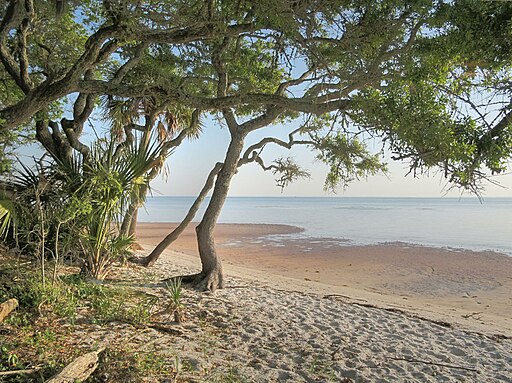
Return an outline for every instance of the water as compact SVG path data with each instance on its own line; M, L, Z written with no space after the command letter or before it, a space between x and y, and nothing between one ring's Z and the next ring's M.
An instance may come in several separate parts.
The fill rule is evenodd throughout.
M477 198L368 198L343 197L229 197L221 214L220 223L252 223L285 224L301 227L305 229L304 233L291 235L295 238L332 238L349 245L400 242L439 247L462 248L476 250L492 250L512 255L512 198L487 198L481 204ZM183 218L193 201L193 197L153 197L148 199L146 210L139 213L139 220L149 222L178 222ZM206 200L202 209L195 219L198 220L206 205Z

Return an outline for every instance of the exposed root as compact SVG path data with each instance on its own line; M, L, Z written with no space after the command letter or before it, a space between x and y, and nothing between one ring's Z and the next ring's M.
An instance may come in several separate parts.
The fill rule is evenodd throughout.
M146 257L134 256L127 258L127 260L128 262L139 265L146 266Z
M183 276L180 277L183 283L189 284L195 289L199 291L203 291L214 292L215 290L224 288L224 278L222 272L214 270L210 272L203 272L195 274Z
M204 273L198 273L194 274L177 277L182 279L182 283L192 284L193 286L195 282L201 278L202 278L203 274Z

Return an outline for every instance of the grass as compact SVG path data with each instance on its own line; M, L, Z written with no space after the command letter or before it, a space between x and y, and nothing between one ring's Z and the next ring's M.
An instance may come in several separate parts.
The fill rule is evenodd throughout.
M154 351L141 352L131 349L115 349L109 348L100 356L100 363L98 368L88 381L91 383L120 382L124 383L133 382L140 382L143 378L151 376L171 376L175 374L175 370L172 362L160 354Z
M233 382L246 382L251 381L242 370L229 364L212 362L220 346L219 333L223 331L210 323L211 317L200 306L185 304L181 280L175 278L165 288L165 297L159 301L158 295L152 295L113 283L92 283L76 273L78 269L62 268L63 274L53 282L47 278L44 283L37 264L0 254L0 302L15 297L21 305L0 326L0 371L13 371L36 368L35 373L4 376L0 377L2 383L43 383L77 357L106 344L106 349L101 353L99 367L86 383L101 383L154 382L169 381L180 383L192 381ZM160 342L160 336L170 336L166 333L156 334L149 327L160 324L165 317L153 317L157 307L164 309L178 323L182 318L186 307L189 321L195 321L200 329L195 340L194 357L174 345L175 339L167 339L165 348L157 344L150 348L147 339ZM104 339L105 335L109 340L107 344ZM169 323L170 328L177 325Z
M43 285L40 273L27 267L20 269L11 265L2 268L0 276L0 302L9 298L15 298L19 300L20 310L8 319L8 323L15 325L23 325L30 321L30 318L43 313L50 313L65 319L71 324L75 324L78 318L97 324L102 324L114 321L126 322L138 326L142 326L149 321L151 310L155 302L155 298L142 295L132 290L95 284L89 282L81 276L76 274L63 276L60 280L53 284L47 281Z
M77 344L75 331L84 332L90 331L91 326L104 325L113 322L120 322L128 324L135 328L142 328L148 324L156 299L145 294L126 288L101 285L89 282L79 275L73 274L64 275L53 283L49 280L44 281L36 264L11 257L0 255L0 303L12 297L19 300L19 308L4 320L0 328L0 371L9 371L36 368L38 373L2 376L1 381L14 383L35 382L42 382L52 376L64 366L79 355L91 351L91 346ZM163 361L153 353L129 353L116 349L115 344L104 353L118 358L119 375L133 376L134 382L151 371L159 371L164 368ZM119 382L130 381L120 377Z

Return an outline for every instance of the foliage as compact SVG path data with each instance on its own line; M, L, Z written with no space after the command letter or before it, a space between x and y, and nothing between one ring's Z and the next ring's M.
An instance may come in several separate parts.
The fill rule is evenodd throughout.
M156 351L146 350L142 352L128 348L125 346L114 349L108 348L101 356L100 366L88 380L92 383L111 382L117 382L121 383L128 382L137 382L146 379L150 376L157 376L159 375L168 377L173 371L171 366L167 357Z
M488 113L459 112L466 106L474 104L475 88L484 87L491 93L504 88L502 95L509 98L511 34L508 21L512 12L510 2L455 1L451 2L385 1L371 4L364 0L307 2L269 1L249 2L217 1L213 7L210 3L185 0L169 2L109 2L90 0L82 2L70 2L54 23L55 9L47 2L35 1L33 10L23 10L9 2L0 9L8 22L0 37L5 64L0 70L6 89L0 101L1 132L20 126L33 118L36 122L61 116L63 99L73 93L81 91L80 96L101 95L109 98L116 132L121 135L126 127L155 112L157 116L147 127L166 121L168 130L175 124L167 118L173 114L176 120L187 120L194 113L233 111L244 120L261 116L271 106L281 109L273 121L304 114L341 113L352 126L351 135L366 130L386 141L395 158L410 160L413 173L440 167L451 182L474 191L487 172L502 172L510 157L509 129L492 129L498 120ZM75 113L73 131L79 136L83 128L83 115ZM506 97L493 108L499 116L508 113L508 102ZM333 172L326 184L342 179ZM436 136L437 142L429 141L428 135ZM350 179L358 179L362 174L354 174ZM56 134L53 123L50 134ZM69 139L67 130L62 139ZM448 151L448 142L455 147Z
M310 173L302 169L293 158L288 157L286 158L283 157L275 159L270 167L274 175L279 175L279 177L275 179L277 186L282 190L291 183L296 180L303 178L310 178Z
M131 323L135 325L142 325L148 321L150 310L154 302L150 299L138 296L134 293L124 289L100 285L88 281L82 276L77 274L64 276L54 283L42 282L40 270L35 270L27 264L16 266L14 262L9 262L2 269L2 275L0 279L0 300L3 301L9 298L16 298L19 302L20 309L13 315L7 319L8 323L29 323L28 318L33 318L45 311L66 319L71 323L75 323L79 315L88 315L91 322L101 324L119 320ZM85 308L91 311L87 313L80 311Z
M1 256L0 268L0 302L10 298L17 298L20 303L19 308L5 320L5 328L0 345L0 371L16 370L37 367L37 373L14 376L8 382L31 382L40 379L46 380L84 351L81 347L70 347L76 337L73 331L75 325L82 326L86 324L103 324L117 321L128 323L137 327L146 325L150 317L150 312L155 302L153 298L126 288L92 283L79 274L68 274L53 283L49 280L43 283L41 277L41 272L33 262L24 258ZM144 359L142 355L134 355L137 365L132 369L137 377L158 364ZM131 358L132 352L124 354L124 360ZM116 360L115 367L120 365L122 360ZM116 373L120 371L121 375L125 372L120 368ZM148 353L147 358L151 357L152 353ZM117 352L112 349L111 354Z
M7 235L12 223L14 210L14 205L11 200L4 192L0 192L0 238L4 238Z
M17 175L11 180L10 184L14 191L13 198L9 203L14 206L15 225L16 229L11 231L10 240L26 253L34 253L39 257L45 252L52 255L56 262L62 256L82 259L85 272L92 277L102 279L106 276L111 265L126 255L132 239L119 233L119 224L134 191L146 182L145 174L159 152L159 147L154 145L141 150L133 144L116 153L114 141L101 141L96 143L87 162L80 161L78 156L68 163L55 161L38 161L33 170L24 164Z
M182 322L184 319L184 306L182 302L182 282L181 278L173 278L166 282L165 283L165 288L170 300L168 307L165 311L167 311L174 316L174 320L178 323Z
M386 169L381 157L387 149L395 160L409 161L412 175L428 172L439 169L451 184L480 194L483 180L506 171L512 155L511 111L510 20L512 4L508 2L398 0L308 1L265 0L256 2L216 1L100 1L70 2L60 24L53 22L47 2L27 0L27 8L12 0L0 8L4 19L0 31L1 76L5 78L7 91L0 99L0 132L35 125L36 137L54 158L65 164L77 153L86 164L92 148L79 141L86 121L98 107L97 98L102 97L116 137L130 146L135 131L143 131L142 147L151 142L150 132L157 129L164 149L152 164L151 179L162 169L166 154L200 129L200 117L207 113L226 124L233 140L219 174L206 222L215 222L238 164L257 161L264 169L279 172L278 184L283 185L305 173L293 163L280 159L265 167L260 151L270 142L288 149L297 144L307 144L330 169L324 186L329 190ZM89 195L101 194L106 210L99 209L98 220L83 225L82 248L93 274L100 277L114 258L105 255L109 249L120 255L127 242L119 236L119 242L113 241L104 223L119 213L109 201L121 191L119 180L97 167L97 179L85 177ZM252 132L274 124L272 132L288 129L290 124L317 116L322 116L286 144L271 133L240 158L245 139ZM143 196L148 189L141 187L133 196L120 233L125 234L139 202L136 195ZM53 234L45 219L33 233L43 241ZM373 154L366 145L368 136L382 140L384 150ZM61 107L70 95L74 96L72 119L64 118ZM43 205L38 188L34 190L37 208ZM216 278L203 271L205 287ZM101 180L111 183L107 192L97 185ZM36 38L35 27L41 27L41 40ZM213 233L211 224L199 226ZM83 198L91 207L96 202ZM45 211L37 209L41 220Z

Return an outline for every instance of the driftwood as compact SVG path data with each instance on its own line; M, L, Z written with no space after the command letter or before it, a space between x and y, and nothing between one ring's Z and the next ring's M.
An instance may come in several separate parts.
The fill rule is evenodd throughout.
M98 355L104 350L104 348L97 351L90 352L77 358L65 367L61 372L50 379L45 383L73 383L79 381L85 381L97 368L99 363L99 359Z
M0 323L14 310L18 307L18 300L12 298L0 304Z
M22 370L18 370L4 371L0 371L0 377L3 376L15 375L22 374L30 374L34 372L38 371L38 369L26 369Z

